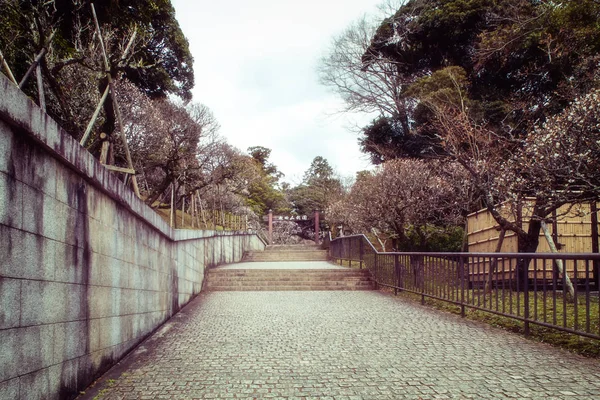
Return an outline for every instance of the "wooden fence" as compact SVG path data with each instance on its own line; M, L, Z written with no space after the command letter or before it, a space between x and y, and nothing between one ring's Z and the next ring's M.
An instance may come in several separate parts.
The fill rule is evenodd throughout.
M194 218L189 214L184 215L184 220L187 219L186 224L188 226L200 229L221 230L234 230L236 231L248 229L248 223L247 216L243 215L237 215L229 212L217 210L198 210L198 212L194 214Z
M598 210L600 204L589 204L566 205L557 210L548 226L549 233L557 248L559 253L597 253L599 237ZM501 235L500 228L490 213L485 209L468 215L468 252L473 253L489 253L496 252ZM498 260L497 265L491 266L490 259L483 259L472 265L470 272L471 282L484 281L489 274L490 266L497 271L499 277L509 276L515 269L515 262ZM532 203L528 202L519 210L507 203L501 207L501 214L514 222L520 212L522 216L523 228L527 230L532 208ZM529 274L531 278L542 279L551 279L556 272L555 262L549 260L542 263L530 263ZM506 232L500 249L500 253L518 253L517 235L512 232ZM574 277L581 274L587 267L580 263L565 263L565 268L569 276ZM551 253L551 248L543 232L541 232L537 253Z

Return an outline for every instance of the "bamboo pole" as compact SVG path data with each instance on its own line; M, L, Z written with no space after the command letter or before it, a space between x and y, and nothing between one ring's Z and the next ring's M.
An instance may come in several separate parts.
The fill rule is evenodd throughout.
M184 226L184 222L185 222L184 218L185 212L185 195L182 199L182 212L181 225L182 229Z
M172 228L174 224L174 185L172 182L171 187L172 191L171 195L170 214L170 224Z
M40 65L37 65L36 72L37 83L38 89L38 96L40 108L45 112L46 112L46 107L45 96L44 92L43 85L42 73Z
M110 86L107 85L99 103L98 104L87 126L83 136L81 140L80 139L80 144L83 146L87 140L96 121L104 103L109 94Z
M554 261L559 273L563 276L570 296L573 300L575 294L573 285L564 267L562 260L556 259ZM558 253L558 251L550 233L546 224L545 221L541 221L541 227L543 232L552 253Z
M1 51L0 52L0 58L2 62L2 66L3 66L5 70L7 75L12 82L16 85L18 86L18 83L6 61Z
M192 193L190 200L190 205L191 223L191 228L194 228L195 224L195 203L194 194Z
M101 133L100 136L102 143L100 158L99 160L102 165L106 164L108 156L108 153L110 145L110 140L109 142L108 137L105 133Z
M132 169L119 167L111 165L104 165L105 168L109 170L122 173L132 175L130 176L134 176L135 172L136 171Z
M21 80L18 85L19 89L22 89L31 74L39 65L42 59L45 55L47 51L47 46L43 46L42 48L35 58L33 62ZM48 40L48 42L51 42L54 36L56 31L53 31Z

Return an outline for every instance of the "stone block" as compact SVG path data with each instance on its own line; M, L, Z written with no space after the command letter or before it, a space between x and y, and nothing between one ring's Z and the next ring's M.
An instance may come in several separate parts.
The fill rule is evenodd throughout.
M14 174L14 167L12 166L13 160L12 161L13 136L14 134L11 127L7 125L4 121L0 120L0 171L5 173Z
M64 168L57 160L50 156L39 146L32 144L30 147L31 151L24 154L22 160L23 166L22 173L19 179L29 186L41 191L45 194L52 197L56 197L56 180L57 170Z
M55 248L55 263L56 267L55 272L55 281L60 282L83 284L87 282L89 278L89 270L91 262L89 252L86 252L83 248L60 243L56 243Z
M21 398L19 390L19 378L15 378L7 381L0 382L0 399L5 400L17 400Z
M52 350L53 346L53 336L54 328L51 324L33 327L9 329L0 331L0 381L7 380L34 371L47 367L52 364L53 358Z
M54 363L60 363L80 357L86 354L87 336L87 321L75 321L55 325L54 332Z
M86 318L86 302L85 287L81 285L54 282L34 281L26 281L22 283L21 298L22 309L21 314L21 325L24 326L82 320Z
M56 393L59 399L72 399L77 397L91 382L94 372L89 367L88 361L89 357L85 356L69 360L59 364L49 367L49 383L51 392Z
M88 284L96 286L112 286L112 280L113 282L111 263L113 259L107 256L94 252L90 253L90 262L89 277Z
M131 271L130 279L129 283L129 287L135 289L144 289L145 282L144 277L144 275L145 269L138 266L132 266Z
M96 253L91 253L91 266L89 278L90 285L113 287L128 287L129 283L129 273L130 267L128 264L114 258Z
M25 399L58 399L58 393L54 393L51 391L49 368L44 368L20 377L20 394Z
M118 303L113 302L113 309L114 315L125 315L134 314L138 312L137 302L137 298L142 292L136 290L128 289L115 289L115 291L118 291L120 299Z
M0 224L0 275L7 277L23 277L23 272L21 267L23 262L24 252L24 240L25 232Z
M68 231L73 228L74 220L69 215L70 207L54 198L48 196L44 196L43 215L43 235L48 238L73 245L73 240L71 235L68 235Z
M23 218L23 230L34 234L43 235L44 229L44 214L52 215L54 218L54 210L44 208L50 205L44 201L45 196L43 192L27 185L23 185L22 192L23 190L23 204L22 208ZM48 215L45 219L49 219Z
M0 382L15 377L19 374L18 369L19 350L18 346L19 342L17 333L19 329L10 329L6 330L0 330Z
M85 195L82 199L82 194L87 195L87 186L82 178L71 170L66 168L60 168L57 172L56 181L55 197L59 201L70 206L71 207L79 210L84 204L86 200ZM81 210L80 211L85 212L85 210Z
M130 340L133 330L133 319L136 315L131 315L129 316L121 316L93 319L90 320L90 346L89 351L94 352L109 349L127 340Z
M38 235L31 234L4 226L0 224L0 275L7 277L31 279L52 280L54 277L54 243Z
M13 177L3 172L0 172L0 223L8 226L20 229L22 228L23 220L23 211L22 207L23 201L23 187L24 185Z
M18 327L20 323L21 307L21 303L20 299L21 293L21 280L0 277L0 330L11 328Z
M113 302L117 300L112 298L115 294L112 287L96 286L92 286L88 288L88 296L89 318L94 319L101 318L105 318L113 316Z

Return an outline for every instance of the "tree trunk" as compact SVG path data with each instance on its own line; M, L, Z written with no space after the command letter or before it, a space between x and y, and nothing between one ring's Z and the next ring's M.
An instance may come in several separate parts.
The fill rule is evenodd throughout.
M463 238L461 248L461 252L468 252L469 245L468 242L468 218L465 218L464 230L463 234Z
M539 238L541 227L541 221L533 218L529 222L529 226L526 235L518 235L518 253L536 253L539 243ZM524 291L528 289L530 280L529 279L529 266L531 259L530 257L522 257L517 261L516 276L516 290L520 291Z
M493 275L497 268L498 258L494 258L490 260L490 264L488 274L488 278L485 285L485 292L488 293L492 291L493 279ZM501 251L506 231L503 229L501 229L498 240L496 250L495 248L495 253L499 253Z
M108 96L105 101L103 106L105 114L105 118L100 130L106 133L111 139L113 135L116 128L116 117L115 113L114 106L111 96ZM102 95L106 89L108 85L108 80L104 77L100 82L98 88L100 95ZM111 160L110 158L114 158L109 156L109 164L114 164L114 159Z
M154 190L153 193L150 193L145 202L151 207L152 207L153 203L165 192L171 184L173 180L173 179L170 175L166 175L157 189Z

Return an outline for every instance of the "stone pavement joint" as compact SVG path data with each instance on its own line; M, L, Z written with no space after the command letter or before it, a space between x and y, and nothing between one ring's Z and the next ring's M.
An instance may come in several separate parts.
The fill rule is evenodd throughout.
M366 399L582 399L600 398L600 366L597 360L584 358L481 323L467 320L379 292L366 291L274 292L204 292L193 301L80 398L109 399L326 399L335 400Z

